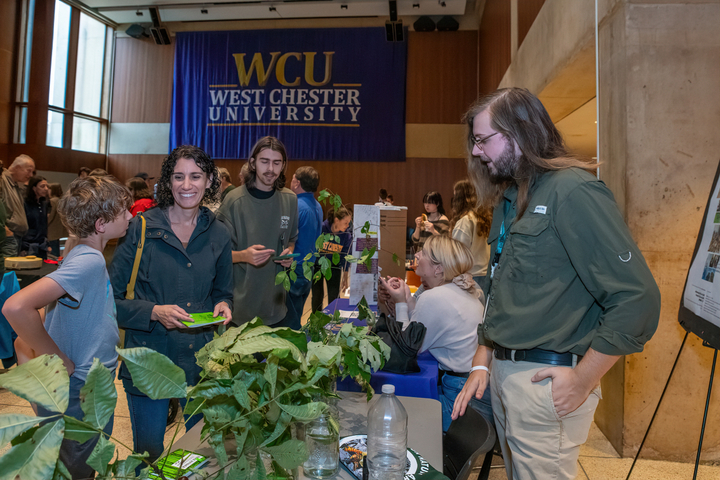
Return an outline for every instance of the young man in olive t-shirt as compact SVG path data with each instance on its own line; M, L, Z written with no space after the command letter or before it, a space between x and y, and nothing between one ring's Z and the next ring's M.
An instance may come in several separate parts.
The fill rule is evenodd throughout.
M279 271L290 266L293 259L277 261L273 257L293 253L297 234L297 197L291 190L283 188L285 181L284 172L287 166L287 155L284 145L274 137L263 137L255 144L248 162L248 170L244 184L228 193L216 214L230 229L233 245L234 299L233 323L240 325L258 316L270 327L281 321L286 315L286 293L282 284L275 286L275 277Z

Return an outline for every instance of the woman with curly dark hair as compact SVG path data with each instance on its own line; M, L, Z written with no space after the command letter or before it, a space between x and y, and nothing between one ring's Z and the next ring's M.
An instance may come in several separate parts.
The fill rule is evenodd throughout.
M201 369L195 362L195 353L213 338L217 325L189 329L184 322L193 322L189 314L211 312L213 317L224 316L226 325L231 320L233 281L230 233L202 203L217 196L220 183L214 162L202 149L192 146L176 147L163 163L161 176L157 185L157 207L142 214L146 221L143 249L136 280L134 299L125 298L143 225L140 216L134 218L115 252L110 272L117 310L118 325L125 330L125 347L147 347L164 354L184 370L188 385L198 384ZM125 387L131 419L135 452L149 451L149 461L154 461L162 452L169 400L152 400L134 387L130 372L123 362L119 375ZM186 418L186 429L191 428L200 418Z
M476 282L481 286L486 275L489 262L490 250L487 240L492 220L492 214L489 209L477 206L477 195L474 187L469 180L462 180L454 183L451 205L453 213L453 219L451 224L452 238L466 245L470 250L474 260L474 264L470 272Z

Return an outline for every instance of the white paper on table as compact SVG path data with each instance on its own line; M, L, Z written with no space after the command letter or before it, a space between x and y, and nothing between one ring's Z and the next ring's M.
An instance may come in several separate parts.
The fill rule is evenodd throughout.
M344 319L357 318L359 317L359 311L356 310L352 311L348 310L339 310L339 313L340 317Z

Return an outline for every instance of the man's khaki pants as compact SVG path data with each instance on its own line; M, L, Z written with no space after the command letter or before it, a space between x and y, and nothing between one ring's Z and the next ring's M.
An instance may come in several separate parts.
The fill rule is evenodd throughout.
M517 480L537 479L542 480L559 479L573 480L577 473L577 462L580 446L586 441L595 410L600 398L600 388L596 388L577 410L561 418L555 410L552 394L552 380L548 378L534 384L531 379L536 373L550 365L527 362L514 362L510 360L498 360L494 358L492 364L491 384L493 409L498 437L504 458L508 479Z

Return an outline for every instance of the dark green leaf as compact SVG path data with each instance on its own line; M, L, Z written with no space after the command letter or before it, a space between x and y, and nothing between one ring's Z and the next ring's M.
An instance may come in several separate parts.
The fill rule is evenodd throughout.
M251 410L251 402L250 398L248 394L247 388L243 382L237 381L233 383L233 393L235 398L241 406L247 410Z
M322 414L327 408L327 404L320 402L312 402L302 405L287 405L278 402L278 406L286 412L293 416L296 420L303 421L308 421L313 420Z
M227 464L228 460L227 451L226 453L223 431L213 431L208 438L208 442L214 450L219 465L223 467Z
M303 463L309 457L305 442L291 439L279 445L272 447L265 447L264 450L271 454L275 461L284 468L288 469L292 469Z
M287 278L287 273L285 270L281 270L283 271L278 272L275 278L275 285L278 285L284 282Z
M333 199L333 205L335 209L335 211L338 211L342 206L342 201L340 197L336 195Z
M108 469L108 465L112 460L116 446L103 435L101 435L98 442L87 461L87 465L91 467L101 475L105 475Z
M185 379L185 372L165 356L151 349L140 347L138 348L125 349L115 348L129 370L132 377L134 386L153 400L168 398L185 398L187 386Z
M93 437L99 434L97 430L91 426L74 418L69 416L65 416L65 432L64 434L65 438L76 441L80 443L84 443Z
M361 232L363 234L368 234L368 233L370 229L370 222L368 221L367 220L363 226L362 225Z
M143 458L147 457L147 454L130 454L125 460L121 460L117 462L116 475L116 479L120 480L124 478L134 478L135 468L141 464Z
M312 279L313 271L313 265L308 262L304 262L302 266L303 266L303 274L305 278L309 281L313 280Z
M283 286L286 292L289 291L290 291L291 287L290 280L287 275L286 276L283 282Z
M55 480L72 480L72 476L62 461L59 458L56 463L55 468L52 479Z
M85 414L83 421L98 429L103 429L113 414L117 403L117 392L112 374L97 358L95 358L87 376L85 384L80 391L80 396L81 408Z
M334 265L338 265L340 261L340 255L338 252L334 252L332 258L332 262Z

